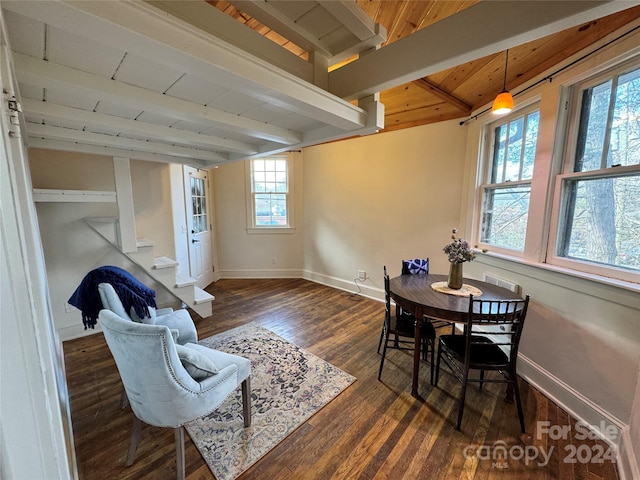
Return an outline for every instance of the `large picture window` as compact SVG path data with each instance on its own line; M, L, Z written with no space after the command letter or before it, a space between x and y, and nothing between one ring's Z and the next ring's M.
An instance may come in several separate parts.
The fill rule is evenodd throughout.
M577 260L599 266L620 268L640 272L640 151L640 69L637 64L633 67L622 68L576 86L572 98L573 122L570 126L569 142L563 173L559 178L561 197L555 255L561 259ZM576 263L576 268L585 268Z
M475 230L474 241L491 256L495 255L616 285L625 282L636 285L640 284L640 136L640 56L636 53L615 65L601 66L581 65L560 76L562 83L549 84L522 99L518 110L496 120L491 119L481 127L474 218Z
M532 107L490 125L491 141L488 145L486 156L485 181L482 187L483 198L482 207L482 219L480 241L485 244L522 252L525 245L532 179L540 114L538 108Z

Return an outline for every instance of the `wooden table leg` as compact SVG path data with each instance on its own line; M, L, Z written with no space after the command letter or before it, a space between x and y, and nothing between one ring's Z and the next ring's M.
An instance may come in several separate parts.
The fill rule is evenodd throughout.
M415 329L414 338L415 342L414 349L414 363L413 367L412 388L411 392L412 396L417 397L419 396L418 389L419 370L420 366L421 343L422 343L421 339L422 323L423 319L421 313L419 316L417 311L415 317Z

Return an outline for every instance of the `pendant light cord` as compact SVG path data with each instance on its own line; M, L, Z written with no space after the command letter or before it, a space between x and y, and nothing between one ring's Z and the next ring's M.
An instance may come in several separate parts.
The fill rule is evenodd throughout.
M505 67L504 72L503 88L503 92L507 92L506 87L507 72L508 62L508 49L506 49Z

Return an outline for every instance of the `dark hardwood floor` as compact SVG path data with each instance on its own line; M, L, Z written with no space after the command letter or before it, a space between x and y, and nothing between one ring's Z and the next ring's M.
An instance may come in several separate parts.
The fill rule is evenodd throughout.
M380 358L376 351L383 319L384 304L300 279L220 280L207 289L216 296L213 316L195 321L201 339L248 322L256 322L357 377L357 381L284 440L244 474L240 480L323 479L535 479L617 479L615 464L608 460L596 462L597 452L606 451L608 446L598 440L576 441L572 435L554 439L540 431L538 421L553 426L567 426L575 433L575 420L521 379L527 434L521 435L515 405L504 402L504 385L488 384L482 392L472 385L468 390L461 432L455 431L455 399L460 387L444 367L437 389L430 386L428 363L421 370L421 401L410 396L412 359L409 352L389 351L381 381L376 380ZM79 474L81 479L175 479L175 453L173 430L144 426L134 466L124 466L131 429L132 411L118 407L122 384L102 334L97 334L63 343ZM185 434L187 479L192 480L214 478L189 437ZM570 456L579 449L583 456ZM542 455L552 453L546 462Z

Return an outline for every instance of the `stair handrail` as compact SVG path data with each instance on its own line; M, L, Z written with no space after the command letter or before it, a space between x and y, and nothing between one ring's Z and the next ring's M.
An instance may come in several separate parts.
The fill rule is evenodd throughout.
M156 284L160 285L162 289L177 301L184 307L184 303L170 288L149 272L149 270L128 254L122 250L120 242L120 226L118 217L85 217L83 220L85 224L111 247L115 249L117 252L131 263L136 266L148 277ZM114 224L114 235L116 239L115 242L110 239L97 229L92 223L98 221L101 223L110 223L112 220Z

